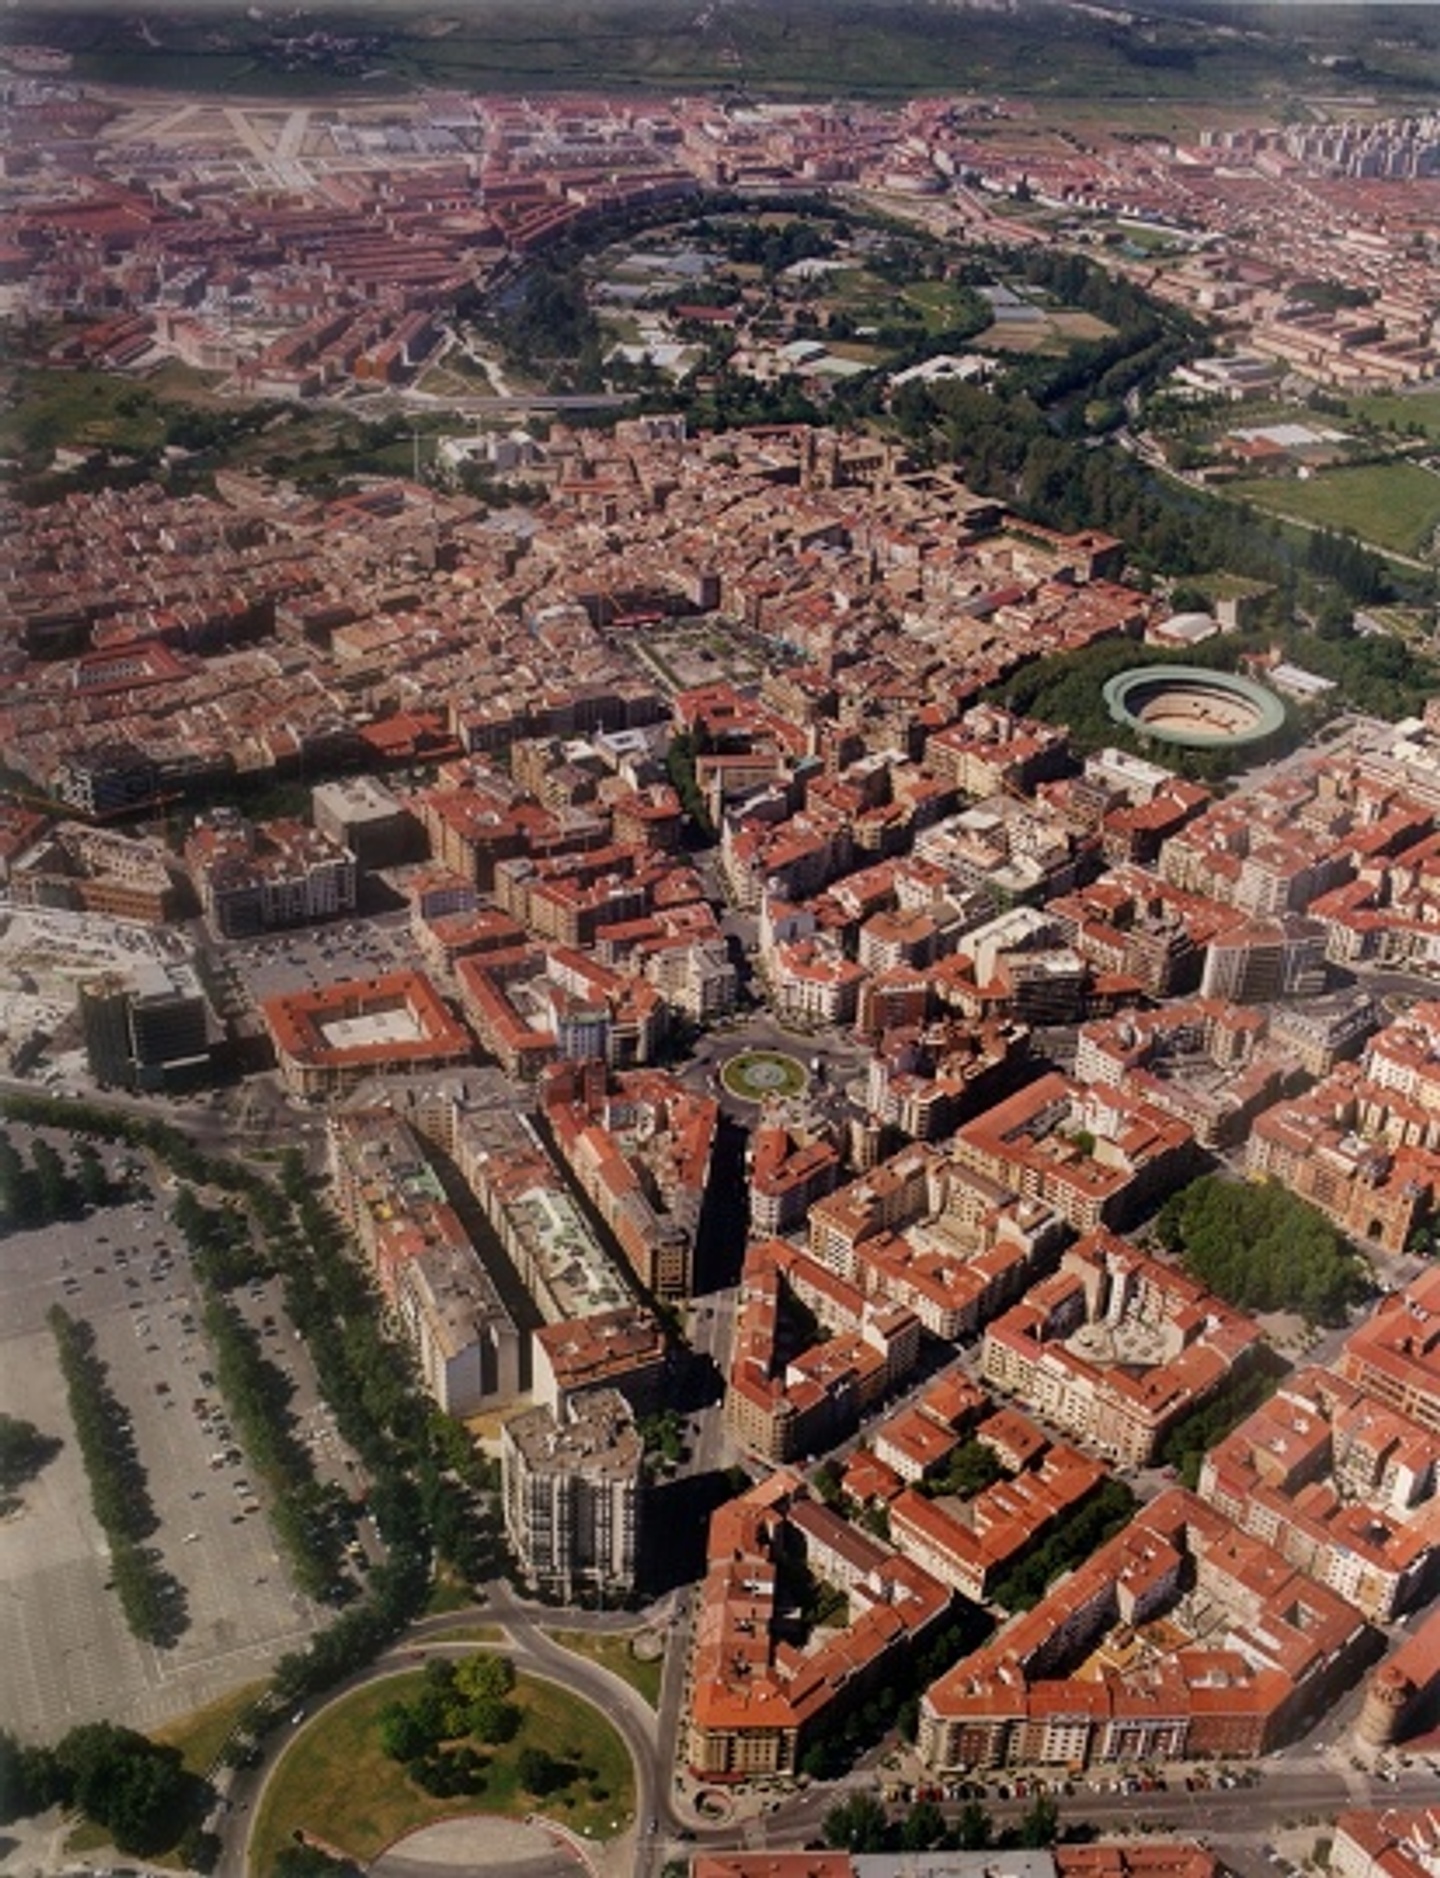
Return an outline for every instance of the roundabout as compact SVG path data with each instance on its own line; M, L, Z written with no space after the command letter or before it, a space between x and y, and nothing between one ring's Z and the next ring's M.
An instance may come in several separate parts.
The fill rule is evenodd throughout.
M726 1092L740 1101L758 1104L770 1098L791 1098L804 1094L810 1080L808 1071L798 1058L777 1050L744 1050L729 1058L719 1070L719 1079Z
M636 1809L636 1765L621 1715L602 1692L609 1675L581 1676L597 1685L598 1702L533 1670L518 1675L510 1698L516 1713L513 1732L503 1741L472 1736L474 1776L461 1787L424 1786L415 1775L429 1748L407 1761L386 1748L383 1731L399 1707L416 1704L439 1670L491 1652L441 1644L427 1652L427 1669L381 1662L284 1742L267 1777L251 1823L242 1866L257 1878L272 1872L282 1847L305 1841L365 1867L385 1856L389 1878L416 1878L418 1866L429 1865L439 1874L492 1863L514 1868L510 1878L550 1878L567 1864L571 1870L632 1826ZM527 1785L525 1750L539 1747L548 1758L543 1792ZM469 1725L460 1715L444 1727L444 1752L452 1752ZM453 1704L464 1697L447 1687L442 1700Z

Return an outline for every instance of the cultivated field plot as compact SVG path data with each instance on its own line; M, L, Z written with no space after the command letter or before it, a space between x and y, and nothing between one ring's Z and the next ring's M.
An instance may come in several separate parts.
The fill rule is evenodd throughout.
M14 17L14 37L58 43L73 53L76 79L172 88L183 96L301 96L325 89L375 92L405 84L480 90L659 88L728 84L824 96L841 93L881 96L931 90L1092 99L1110 111L1123 99L1127 127L1137 128L1162 108L1198 98L1227 102L1305 83L1334 90L1335 78L1319 51L1364 58L1367 72L1423 97L1437 76L1435 49L1420 32L1357 33L1350 8L1322 26L1307 9L1305 45L1297 50L1287 25L1222 34L1201 21L1144 19L1127 28L1109 11L1095 18L1054 8L1028 10L916 7L875 0L769 0L680 9L651 0L613 0L603 8L557 0L543 8L488 0L471 8L447 13L360 5L328 9L323 30L297 37L290 15L260 11L124 14L119 11L25 8Z
M1227 485L1227 494L1275 514L1338 530L1350 530L1367 545L1416 558L1430 553L1440 521L1440 474L1410 463L1396 463L1326 470L1304 481L1289 479L1252 479Z

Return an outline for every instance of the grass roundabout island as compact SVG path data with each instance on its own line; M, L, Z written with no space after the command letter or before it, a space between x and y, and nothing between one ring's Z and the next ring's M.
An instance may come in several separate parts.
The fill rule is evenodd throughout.
M603 1841L628 1827L635 1809L631 1758L621 1737L601 1713L570 1690L521 1674L505 1702L514 1710L513 1731L505 1741L487 1740L467 1730L459 1714L450 1714L457 1732L445 1735L441 1755L465 1755L471 1778L466 1790L444 1794L428 1790L416 1779L417 1763L408 1764L386 1751L386 1737L395 1742L395 1713L417 1711L434 1698L437 1663L423 1671L405 1672L368 1685L332 1704L299 1732L282 1755L265 1789L251 1838L249 1868L253 1878L269 1878L279 1852L303 1834L363 1864L415 1829L465 1813L542 1814L574 1832Z
M735 1098L757 1104L770 1097L790 1098L802 1094L808 1085L808 1073L800 1059L779 1051L765 1050L745 1050L729 1058L720 1070L720 1081L726 1091Z

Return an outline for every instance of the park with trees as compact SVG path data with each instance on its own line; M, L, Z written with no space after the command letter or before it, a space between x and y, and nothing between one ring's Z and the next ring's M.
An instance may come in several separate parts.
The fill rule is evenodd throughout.
M264 1873L298 1829L362 1863L409 1831L459 1810L519 1814L534 1809L589 1837L609 1839L634 1817L633 1772L626 1744L602 1714L565 1688L518 1673L510 1659L496 1650L456 1650L353 1691L327 1708L324 1727L302 1728L280 1757L255 1824L253 1865Z
M1343 1325L1350 1306L1360 1301L1372 1288L1361 1260L1343 1236L1319 1211L1275 1182L1240 1182L1215 1174L1203 1176L1166 1200L1156 1220L1156 1234L1164 1248L1180 1257L1186 1269L1224 1301L1249 1312L1295 1312L1312 1324Z

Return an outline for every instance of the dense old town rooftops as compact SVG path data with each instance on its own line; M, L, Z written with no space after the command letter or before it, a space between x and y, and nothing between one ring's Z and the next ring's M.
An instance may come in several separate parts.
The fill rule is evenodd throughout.
M1025 526L946 470L915 470L892 444L796 425L691 437L677 419L622 419L608 432L552 427L495 445L540 493L522 516L394 478L331 501L233 474L209 497L120 488L20 511L0 553L0 750L36 805L0 817L0 866L11 894L159 923L175 916L165 867L97 824L219 782L383 769L394 789L365 812L428 859L398 882L425 965L262 1000L260 1015L292 1093L337 1097L380 1072L470 1184L536 1307L537 1444L593 1389L663 1401L667 1338L635 1289L684 1303L722 1131L719 1089L658 1065L678 1030L731 1014L738 988L713 870L755 930L749 965L782 1020L844 1031L861 1069L765 1111L750 1140L750 1225L724 1415L738 1445L776 1470L716 1514L697 1620L684 1754L706 1779L796 1771L805 1746L941 1622L1101 1492L1110 1460L1148 1464L1167 1430L1255 1358L1261 1332L1181 1273L1118 1239L1201 1166L1201 1152L1248 1136L1247 1171L1280 1179L1387 1255L1403 1252L1440 1194L1440 1010L1312 1002L1327 967L1440 961L1440 717L1299 761L1225 798L1112 750L1081 761L1066 730L981 699L1039 654L1165 638L1162 603L1125 583L1123 541ZM426 174L383 153L316 191L253 191L237 214L205 164L130 148L123 187L18 175L14 226L36 308L90 307L73 354L118 364L168 350L278 397L405 381L432 352L443 296L605 208L753 178L866 181L989 162L949 108L731 113L694 99L652 111L580 100L450 100L450 157ZM1435 1586L1440 1274L1427 1273L1351 1333L1332 1377L1301 1373L1210 1454L1197 1496L1170 1490L925 1694L920 1747L932 1769L1263 1751L1352 1681L1375 1644L1367 1624L1414 1608ZM1434 178L1408 174L1416 138L1336 128L1316 177L1321 132L1299 127L1255 141L1053 158L1034 178L1058 202L1142 201L1227 235L1250 217L1277 249L1261 280L1221 252L1180 263L1163 289L1229 303L1264 351L1344 385L1426 375L1434 298ZM519 1345L421 1154L380 1176L356 1147L351 1211L445 1401L517 1394ZM193 833L187 865L215 924L214 890L337 863L353 897L358 851L275 821L260 834L212 824ZM1353 318L1286 314L1282 268L1315 260L1332 217L1341 271L1377 299ZM1066 1849L1022 1877L1209 1878L1193 1849ZM890 1542L824 1506L784 1463L818 1454L876 1412L842 1479ZM796 1556L847 1594L849 1622L802 1637L786 1620L781 1574ZM929 1339L980 1339L980 1373L1016 1403L950 1373L886 1415ZM685 731L718 852L693 866L665 754ZM826 1854L706 1860L706 1878L851 1878ZM177 254L226 318L135 312ZM510 1080L468 1110L420 1088L483 1051ZM932 1491L949 1460L974 1441L1005 1474L972 1495ZM1073 1072L1031 1061L1032 1032L1077 1035ZM485 1344L499 1378L465 1397L456 1359ZM1395 1659L1416 1686L1436 1679L1429 1629ZM251 345L224 273L250 281L264 342ZM1238 169L1285 180L1290 231ZM340 788L326 811L365 834L358 789ZM22 864L57 806L73 812L37 865ZM338 109L315 129L339 153L357 134Z

